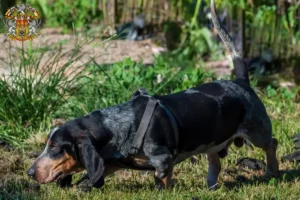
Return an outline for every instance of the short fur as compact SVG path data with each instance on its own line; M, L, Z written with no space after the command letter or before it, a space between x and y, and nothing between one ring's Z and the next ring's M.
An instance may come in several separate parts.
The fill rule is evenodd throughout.
M206 153L209 160L208 185L211 189L216 185L221 167L218 153L224 151L236 138L245 138L266 152L268 172L273 175L278 174L278 164L276 156L276 149L277 143L276 139L272 139L272 126L263 104L250 86L247 70L228 33L220 27L214 8L214 0L211 1L213 21L220 36L231 52L236 74L236 81L221 80L209 83L173 94L162 96L154 96L165 104L175 117L179 130L178 154L173 156L171 146L175 143L173 128L165 112L160 106L156 107L146 133L142 147L137 156L130 157L129 153L148 100L146 96L138 95L122 104L94 111L88 115L67 122L52 133L47 144L51 143L59 147L62 154L66 148L73 150L69 154L73 156L87 172L93 185L98 187L103 185L103 178L121 168L149 170L155 170L155 179L157 184L162 187L169 187L174 165L183 161L193 155ZM29 170L34 179L38 173L50 173L41 168L37 169L34 164ZM57 159L48 153L44 155L53 160ZM62 178L69 175L63 172ZM51 152L51 148L46 147L47 151Z

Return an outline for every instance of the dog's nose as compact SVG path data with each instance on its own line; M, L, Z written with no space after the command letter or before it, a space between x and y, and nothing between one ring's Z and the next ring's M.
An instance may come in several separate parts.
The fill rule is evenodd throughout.
M35 170L33 168L29 168L27 171L27 173L30 178L34 178L35 174Z

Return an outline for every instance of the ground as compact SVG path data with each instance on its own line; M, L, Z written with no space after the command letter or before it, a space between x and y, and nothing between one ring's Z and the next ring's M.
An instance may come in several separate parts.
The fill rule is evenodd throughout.
M142 62L145 64L152 64L154 60L153 56L166 51L167 49L158 45L150 39L141 41L112 40L108 39L104 41L93 36L93 39L86 37L81 34L76 35L66 34L62 34L62 30L55 28L46 28L41 30L41 35L33 40L32 43L28 41L24 41L24 48L27 49L33 48L37 52L49 51L55 49L61 44L65 52L74 48L76 43L82 44L80 51L88 53L80 61L84 62L90 59L88 58L93 56L98 64L108 64L120 61L129 56L133 61ZM2 33L0 36L0 74L8 74L9 67L7 62L8 58L8 50L10 46L15 47L20 49L22 47L22 43L18 41L9 41ZM229 62L226 58L222 61L213 61L205 65L215 72L220 76L230 75L230 70L228 66ZM42 66L49 56L46 54L41 63ZM18 58L21 56L13 50L13 54ZM69 55L66 55L62 62L69 59Z
M215 191L209 191L206 186L207 166L207 161L204 155L197 156L197 160L193 162L189 159L180 164L175 167L174 175L175 185L173 189L169 190L159 191L155 188L152 172L140 172L129 170L120 171L111 176L106 178L106 183L104 187L100 189L93 189L91 192L85 193L76 188L64 189L60 189L56 187L55 183L40 186L26 176L26 169L31 165L34 160L34 156L31 152L39 152L43 149L47 132L39 133L25 142L24 148L17 149L11 148L7 145L0 142L0 200L5 199L67 199L126 199L131 200L136 199L164 199L177 200L187 199L191 200L204 199L299 199L300 193L300 167L295 163L289 163L281 161L281 157L294 151L293 144L290 137L300 130L300 104L287 101L276 96L276 101L265 94L259 93L265 104L268 112L272 120L274 135L279 141L278 154L282 176L278 178L266 179L263 175L263 170L254 171L248 169L244 169L235 173L228 173L228 170L233 171L238 168L235 164L238 158L245 156L261 160L265 159L263 152L256 148L244 147L240 149L233 147L230 148L228 156L222 160L222 170L218 184L219 189ZM82 50L95 53L89 55L102 55L95 60L100 63L110 63L119 61L128 56L137 61L143 60L144 63L153 63L153 52L157 52L157 47L149 40L140 42L120 41L113 41L103 44L96 40L93 43L83 46ZM38 46L42 47L59 41L65 48L69 49L74 47L75 36L66 35L62 35L54 30L48 29L47 37L40 37L33 41L33 47ZM2 36L0 36L0 43L6 48L9 42ZM0 48L0 59L6 59L5 54L5 48ZM2 73L7 73L8 67L2 64ZM15 41L14 45L22 45ZM75 177L75 179L80 178L80 174ZM24 45L30 47L29 42Z

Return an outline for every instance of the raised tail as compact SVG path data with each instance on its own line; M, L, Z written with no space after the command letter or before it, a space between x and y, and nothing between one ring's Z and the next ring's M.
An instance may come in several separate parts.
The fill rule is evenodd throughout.
M248 83L249 85L249 80L248 71L247 67L243 61L242 57L239 52L238 52L234 43L228 32L222 27L216 13L214 0L211 0L211 9L212 21L216 30L218 33L218 34L230 52L233 62L236 78L236 80L242 80Z

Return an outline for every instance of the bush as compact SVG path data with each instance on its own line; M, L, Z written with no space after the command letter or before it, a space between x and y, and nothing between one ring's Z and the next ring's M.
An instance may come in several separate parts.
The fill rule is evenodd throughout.
M63 53L61 49L55 49L55 52L47 52L48 56L53 53L41 67L41 61L44 60L45 53L35 53L30 49L21 49L21 60L17 59L12 59L8 62L3 60L6 64L10 66L10 72L9 76L4 76L0 81L0 139L12 142L20 141L28 137L30 130L39 128L46 121L51 118L56 111L67 101L70 96L73 96L76 91L74 87L80 87L80 80L84 75L84 64L78 65L78 61L83 55L78 53L76 46L73 50ZM61 58L70 54L70 58L63 64ZM9 55L10 59L13 56Z
M63 110L64 111L68 110L68 113L60 113L68 116L72 115L79 116L83 115L93 110L113 105L119 104L130 99L132 93L140 87L146 88L150 94L155 94L160 95L173 93L204 83L209 78L213 78L212 74L206 72L201 68L195 68L195 65L192 63L188 66L184 68L173 66L162 57L157 57L153 66L145 66L141 63L137 63L128 58L121 62L110 65L99 65L95 63L88 68L90 76L84 80L85 86L81 88L78 94L72 98Z
M41 13L43 17L46 21L47 26L54 27L62 27L65 31L69 30L73 28L81 28L86 25L94 22L95 21L99 22L102 18L102 12L97 9L98 4L98 0L92 0L88 1L80 0L71 0L73 1L59 0L52 1L46 0L26 0L26 4L27 3L37 8Z

